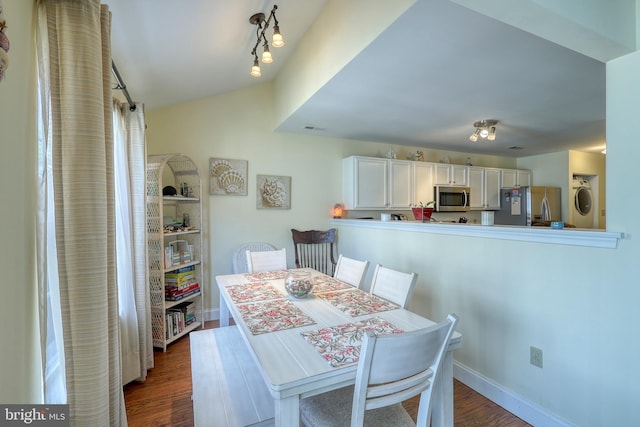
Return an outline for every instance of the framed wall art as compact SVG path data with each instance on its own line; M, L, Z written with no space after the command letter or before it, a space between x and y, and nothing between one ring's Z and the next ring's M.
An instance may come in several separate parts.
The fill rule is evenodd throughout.
M224 195L247 196L248 166L248 160L243 160L216 158L209 158L209 173L210 195Z
M258 209L291 209L291 176L257 175L256 184L256 205Z
M10 43L6 31L7 26L6 21L4 15L4 8L1 0L0 1L0 81L2 81L9 63L8 52L10 47Z

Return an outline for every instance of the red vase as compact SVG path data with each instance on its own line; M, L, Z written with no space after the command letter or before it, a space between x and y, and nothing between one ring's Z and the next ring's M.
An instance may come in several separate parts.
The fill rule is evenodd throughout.
M419 208L412 208L413 214L415 218L416 219L414 220L426 222L424 221L429 221L431 217L434 210L434 208L432 207L425 207L421 208L417 207Z

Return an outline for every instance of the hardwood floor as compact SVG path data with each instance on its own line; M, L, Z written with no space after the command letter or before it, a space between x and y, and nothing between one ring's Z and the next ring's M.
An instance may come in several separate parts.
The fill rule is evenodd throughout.
M133 383L125 386L124 391L129 427L169 426L174 427L193 426L193 419L189 337L184 337L169 346L166 352L155 351L155 366L149 373L145 383ZM454 379L454 427L526 427L528 424L458 381ZM415 419L419 400L415 398L403 403L408 412ZM218 327L218 321L206 322L205 328Z

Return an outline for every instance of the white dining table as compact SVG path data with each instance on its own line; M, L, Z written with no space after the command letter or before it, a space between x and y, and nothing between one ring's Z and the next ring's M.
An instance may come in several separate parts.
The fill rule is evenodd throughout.
M409 331L430 326L436 322L402 308L353 317L337 308L327 301L313 294L304 299L289 298L284 287L284 278L272 279L265 282L271 285L316 323L315 324L265 333L254 334L243 318L240 309L241 303L234 302L229 291L230 287L249 283L251 276L245 274L217 275L216 280L220 295L220 327L228 326L230 314L236 323L260 370L270 392L274 399L276 426L289 427L299 425L299 399L354 384L357 362L335 368L324 359L314 346L308 343L300 333L304 331L313 331L321 328L341 325L375 317L388 321L398 328ZM440 380L435 385L432 413L432 427L453 426L453 362L452 351L461 346L462 336L456 332L445 355ZM312 270L313 276L323 276L322 273Z

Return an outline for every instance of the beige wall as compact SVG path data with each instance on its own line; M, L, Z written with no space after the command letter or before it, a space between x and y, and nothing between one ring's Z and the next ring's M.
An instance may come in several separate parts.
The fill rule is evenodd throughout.
M39 370L36 328L35 272L35 247L34 243L36 150L35 123L35 89L33 69L33 57L32 20L33 2L22 0L4 0L4 13L8 25L7 34L12 45L9 52L10 64L4 79L0 84L0 144L2 148L0 159L0 174L2 205L0 220L3 225L3 248L0 260L0 269L3 273L2 278L0 305L0 322L2 329L0 351L0 403L36 403L41 401L39 390Z
M618 249L599 249L485 239L354 229L339 227L339 250L349 256L420 273L411 309L433 318L440 318L450 311L456 311L462 318L460 329L465 337L463 348L456 353L457 361L554 414L579 425L604 425L610 420L624 421L638 386L627 381L618 366L630 366L639 349L637 342L626 342L631 352L613 350L609 345L625 340L626 333L615 329L619 312L632 317L639 294L632 278L639 276L638 268L623 261L640 251L632 240L624 239ZM206 178L208 157L240 158L249 160L249 195L245 197L223 196L204 196L209 254L205 268L209 283L205 307L212 315L219 304L214 282L215 275L231 273L231 256L235 248L246 241L267 241L288 250L289 265L293 265L290 228L327 228L331 208L341 197L341 159L352 154L381 156L392 146L403 159L414 148L272 132L273 122L271 84L265 84L147 114L149 153L181 152L195 159ZM292 177L292 209L285 211L256 210L255 174L287 175ZM544 350L544 370L529 365L529 348L532 344ZM481 166L515 167L513 159L483 158L473 162ZM453 162L464 161L466 154L426 151L427 160L437 161L447 154ZM633 233L636 226L623 219L612 230ZM619 158L614 147L610 149L624 165L627 158ZM607 360L606 368L598 367L602 360Z
M342 180L342 158L355 154L381 157L390 148L395 148L399 158L407 158L416 148L348 140L272 132L275 121L271 83L266 83L245 89L146 113L148 150L149 154L156 154L180 152L192 158L198 165L203 183L203 216L205 220L204 240L208 243L208 260L204 267L210 290L204 309L218 309L218 295L214 283L215 275L232 273L231 257L235 248L248 241L265 241L288 250L289 266L294 264L290 229L327 229L333 204L341 202ZM248 160L248 196L209 196L208 161L210 157L217 157ZM292 176L292 201L290 210L274 210L256 209L256 174ZM485 166L515 167L515 159L474 155L474 164ZM464 163L467 154L424 149L426 160L437 161L447 156L454 162Z
M636 308L640 295L635 282L640 273L637 261L640 249L631 237L640 229L626 204L628 199L617 185L628 185L628 174L609 172L607 183L610 230L626 233L616 250L546 244L339 227L339 250L347 255L396 268L420 273L411 310L436 319L453 310L461 316L460 331L465 335L463 348L456 352L456 361L566 422L582 426L631 425L629 415L634 413L635 397L640 394L640 379L633 368L640 346L634 332L640 323ZM293 263L290 228L328 228L331 205L341 200L341 158L354 154L381 156L392 145L273 132L272 86L267 83L254 87L153 112L147 114L149 153L181 152L194 158L206 176L208 157L240 158L249 160L249 196L205 196L206 237L209 249L207 271L209 293L205 304L211 315L219 303L213 277L231 272L231 256L235 248L245 241L267 241L289 250L289 265ZM627 111L638 96L640 85L631 76L640 69L640 54L611 67L623 77L607 82L618 97L607 106L609 122L618 128L609 133L607 162L615 164L618 171L633 170L640 154L625 130L637 122ZM284 212L255 209L255 174L287 175L292 177L292 209ZM544 369L529 365L529 346L540 347L544 353ZM506 159L478 159L478 166L516 166ZM444 154L426 150L426 159L438 161ZM395 147L402 159L414 149ZM447 153L454 162L467 158L464 154ZM640 133L639 129L631 129L632 136ZM620 114L625 120L614 120Z

